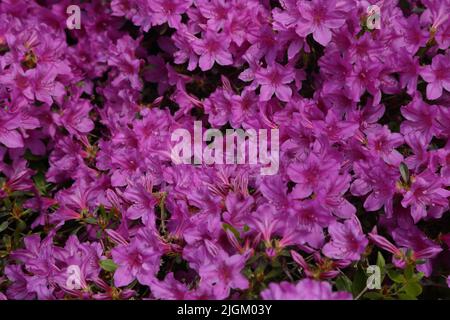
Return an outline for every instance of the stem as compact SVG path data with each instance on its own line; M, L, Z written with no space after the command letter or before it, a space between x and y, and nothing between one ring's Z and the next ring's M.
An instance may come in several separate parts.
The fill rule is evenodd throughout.
M359 300L357 299L361 298L362 295L368 290L367 285L355 298L355 300Z

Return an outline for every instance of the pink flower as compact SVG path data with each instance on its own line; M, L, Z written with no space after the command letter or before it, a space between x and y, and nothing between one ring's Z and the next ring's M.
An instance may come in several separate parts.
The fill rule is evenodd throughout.
M52 67L39 67L23 71L20 66L15 66L12 72L2 76L0 78L5 85L13 87L14 91L17 91L18 96L22 95L32 102L36 99L36 100L47 103L50 106L53 102L53 97L59 102L65 93L65 87L56 79L57 75L57 70Z
M192 43L195 52L200 56L199 61L199 65L202 71L206 71L211 69L215 62L223 66L227 65L231 65L233 62L233 58L229 50L228 50L230 42L228 37L221 33L217 33L209 29L203 34L202 39L198 39Z
M280 223L280 218L276 211L275 207L269 204L264 204L258 208L254 217L252 217L252 224L258 232L260 232L262 236L262 239L268 243L270 243L272 234L279 229Z
M174 62L177 64L182 64L188 61L188 65L187 69L192 72L196 67L198 63L198 58L192 46L193 41L198 40L189 30L185 25L181 25L178 29L173 35L172 37L174 44L179 50L174 53Z
M20 114L16 114L8 113L0 110L0 143L4 144L7 148L19 148L23 147L24 143L22 136L18 130L21 127Z
M287 169L287 173L289 177L296 185L291 194L296 198L302 199L311 195L318 187L324 181L335 177L339 169L338 164L334 159L329 159L324 161L325 156L311 153L307 158L297 162L293 162Z
M375 126L366 130L367 137L369 150L375 154L379 155L386 163L393 165L398 165L403 160L403 156L395 149L404 143L403 135L396 133L391 133L387 126Z
M439 110L438 106L425 104L419 95L415 95L412 101L407 105L402 107L401 110L402 115L407 119L401 123L401 132L404 134L414 133L416 132L421 135L427 140L432 138L434 136L439 132L438 125L438 120Z
M127 218L134 220L141 218L144 223L147 223L148 220L154 218L154 206L158 203L152 193L153 184L152 177L148 175L144 175L135 181L130 181L124 193L124 197L125 197L133 204L127 209L126 214Z
M149 230L144 230L146 227L139 229L137 235L133 239L130 244L119 245L112 250L111 253L114 261L118 267L114 274L114 280L115 286L120 287L126 286L136 279L142 284L151 285L156 279L156 273L158 272L160 265L160 260L163 250Z
M271 283L268 289L264 290L261 295L264 300L351 300L353 296L348 292L333 292L330 283L323 281L323 282L310 279L304 279L294 284L287 282L275 283Z
M350 190L353 195L360 196L370 193L364 203L364 208L368 211L376 211L384 206L387 215L392 215L393 209L393 197L396 191L396 186L395 184L400 174L396 168L389 166L383 161L377 161L369 162L359 161L354 164L354 170L358 178L353 181Z
M300 19L296 25L296 31L300 36L305 37L309 34L313 33L313 38L322 45L325 46L331 41L332 36L331 29L339 28L346 22L340 10L336 8L337 0L314 0L310 2L304 1L298 1L297 4L298 10L300 14Z
M83 135L88 133L94 129L94 125L93 121L89 118L89 113L92 107L87 100L80 99L74 103L69 103L65 105L60 114L53 114L53 116L55 123L63 127L72 135L78 136Z
M450 63L450 55L447 54L446 56L442 55L438 55L433 58L432 64L424 67L420 74L424 80L428 83L426 91L427 97L429 100L433 100L437 99L441 97L443 88L450 92L450 74L448 70Z
M275 62L267 66L267 68L260 68L255 74L255 80L258 85L261 85L260 94L260 101L266 101L270 100L274 93L280 101L288 102L292 94L292 90L288 84L293 81L295 76L293 68L289 66L283 66Z
M377 230L375 229L370 233L368 235L369 239L379 247L393 254L392 259L393 262L396 267L403 268L405 267L405 255L403 251L388 240L384 237L377 234Z
M248 281L245 276L241 274L241 272L245 266L246 256L237 254L230 256L228 254L221 250L216 257L214 264L203 265L200 269L201 282L205 282L210 286L212 286L218 300L219 299L223 299L229 295L231 289L241 289L243 290L248 288Z
M186 12L188 8L192 5L192 0L153 0L151 4L151 10L153 11L152 18L154 25L160 25L168 21L168 25L173 28L178 28L181 23L181 15Z
M411 215L416 223L420 220L428 215L427 211L432 209L439 210L439 208L448 207L449 203L448 199L450 196L450 192L443 187L441 178L429 170L426 170L413 178L413 182L411 188L406 193L401 203L404 208L411 207Z
M27 167L27 161L24 159L17 159L13 161L12 165L7 165L0 161L0 173L5 175L7 179L2 183L0 179L0 199L6 196L15 191L28 191L33 190L34 186L33 182L31 178L34 173L35 172Z
M328 227L328 231L331 236L331 242L327 243L322 249L322 252L328 257L336 259L353 260L359 260L361 255L364 251L368 243L368 241L362 231L361 225L355 216L352 218L347 220L343 223L335 222Z

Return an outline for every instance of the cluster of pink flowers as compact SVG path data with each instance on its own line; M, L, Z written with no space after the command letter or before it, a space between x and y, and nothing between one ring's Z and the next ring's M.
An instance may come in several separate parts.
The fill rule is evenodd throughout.
M450 273L450 18L450 0L274 0L169 0L55 1L1 0L0 5L0 299L348 299L363 297L356 291L358 272L377 262L390 273L377 292L379 298L398 297L387 288L410 272L419 285L420 292L407 283L403 298L419 296L425 280L431 289L422 294L450 296L443 288ZM277 175L261 176L258 164L200 165L174 164L171 159L172 132L180 127L192 131L194 121L202 121L204 128L278 129L280 133L280 161ZM68 30L66 7L75 4L81 8L81 29ZM380 29L367 28L367 7L377 4L381 13ZM79 267L79 280L75 288L67 280L70 266Z

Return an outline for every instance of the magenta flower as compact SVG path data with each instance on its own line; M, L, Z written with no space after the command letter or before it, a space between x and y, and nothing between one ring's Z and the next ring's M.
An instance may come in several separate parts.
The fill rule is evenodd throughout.
M174 62L178 64L182 64L183 63L188 62L188 70L191 71L195 69L197 65L198 61L198 57L196 54L192 45L193 41L196 41L197 39L190 31L186 26L182 24L175 33L174 33L172 37L174 44L178 49L174 54Z
M266 300L351 300L352 298L351 294L347 292L333 292L330 284L324 281L323 282L310 279L304 279L299 281L296 285L286 282L282 282L279 284L275 283L271 283L268 288L261 293L262 298Z
M0 183L0 198L7 196L11 193L15 191L29 191L33 190L34 186L31 178L34 173L35 172L27 167L27 162L23 159L18 159L13 161L12 165L7 165L0 161L0 173L6 176L6 181Z
M180 26L181 22L181 15L186 12L188 8L192 5L193 0L154 0L150 3L152 4L151 9L153 11L152 18L154 25L160 25L167 22L169 26L176 29Z
M432 209L437 210L449 207L449 203L447 198L450 197L450 192L443 187L441 178L437 176L429 170L427 170L412 178L414 179L411 188L406 193L402 201L402 206L406 208L411 206L411 215L416 223L423 218L427 217L428 213L427 211Z
M406 86L408 94L413 95L416 91L418 80L421 70L418 57L412 57L404 52L402 52L398 62L400 69L400 85L404 87Z
M7 148L19 148L23 147L23 139L21 133L17 130L21 125L20 118L20 114L11 114L4 112L0 112L0 143L4 144Z
M450 63L450 57L447 53L447 55L438 55L433 58L431 65L425 66L420 73L422 77L428 84L426 90L426 95L429 100L434 100L440 98L444 89L450 92L450 75L448 71L448 67Z
M322 161L324 155L316 155L315 153L311 153L308 157L302 161L292 163L287 169L287 173L289 177L296 185L292 192L292 195L301 199L305 198L311 195L316 189L319 190L319 186L325 179L325 175L329 180L331 176L336 176L339 169L337 162L332 159L325 162Z
M405 260L406 258L404 252L399 248L393 244L388 240L385 237L378 235L376 229L374 230L368 234L368 238L379 247L393 254L392 259L394 265L400 268L404 268L405 266Z
M404 142L402 135L397 133L391 133L387 126L375 126L366 130L367 137L369 150L375 154L379 155L386 163L393 165L398 165L403 160L403 156L395 149L403 144Z
M401 108L401 113L407 120L402 122L401 127L401 132L404 134L414 133L416 132L421 135L426 139L430 139L434 136L439 132L437 119L438 121L439 108L434 105L428 105L424 103L420 97L415 96L411 102L407 105Z
M61 114L55 114L54 119L55 123L61 126L64 126L68 132L72 135L82 135L87 133L93 130L94 124L92 120L88 116L89 112L92 108L88 101L82 100L76 102L76 107L70 105L66 105L61 112Z
M380 84L380 77L381 65L376 63L365 62L358 60L355 64L353 68L353 72L347 77L345 86L348 91L349 97L354 101L358 102L366 89L374 98L374 104L379 104L381 97L381 92L379 88Z
M289 85L294 79L294 73L292 67L288 66L283 66L277 63L275 63L270 65L266 68L260 68L255 74L255 83L261 86L260 91L260 101L269 101L274 93L280 101L288 102L292 95L292 91Z
M216 31L223 27L224 24L228 17L229 12L231 8L230 4L223 0L196 0L200 13L207 19L209 27Z
M220 250L215 260L215 263L202 266L200 270L201 281L206 283L212 287L217 299L222 299L228 296L231 288L244 290L248 288L248 281L241 273L242 270L245 264L246 256L238 254L231 256Z
M427 30L422 29L419 21L419 17L415 15L411 15L411 16L404 20L400 22L403 28L402 32L404 35L404 41L406 45L405 47L411 54L415 54L420 47L424 47L428 39L428 34Z
M118 267L114 274L114 280L115 286L120 287L126 286L136 279L142 284L151 285L155 280L160 264L160 258L162 253L161 249L153 245L155 240L149 237L149 233L140 229L136 237L128 244L117 245L111 252L114 261Z
M25 71L20 67L14 67L13 72L1 76L1 78L4 82L4 84L11 87L18 95L22 95L32 102L36 99L36 100L47 103L50 106L53 102L53 98L60 102L65 92L64 86L56 79L58 71L51 67L47 68L42 67L30 69Z
M153 196L153 180L151 176L145 175L136 180L130 183L124 193L124 197L125 197L133 204L127 209L126 214L127 218L134 220L141 218L144 223L154 218L154 207L157 203L157 199Z
M171 300L189 300L193 298L193 295L184 284L180 282L175 279L173 273L169 273L163 281L156 280L152 283L151 287L152 295L158 299Z
M332 36L331 29L339 28L345 23L345 19L343 16L341 11L336 7L338 1L334 0L329 1L323 0L314 0L310 2L302 1L297 1L297 7L300 15L300 19L296 24L296 31L300 36L305 37L309 34L313 33L313 38L319 43L326 47L331 40Z
M450 193L450 93L449 88L450 0L390 1L366 0L140 0L74 1L81 9L81 28L72 24L66 12L69 1L0 0L0 300L7 299L257 299L352 299L350 293L336 289L358 281L357 270L377 261L378 250L366 250L369 241L387 252L389 277L384 277L381 287L392 286L394 290L377 290L387 299L404 298L403 291L420 292L418 285L427 287L418 298L447 298L441 289L445 282L450 236L447 221ZM224 155L231 156L232 149L245 150L245 163L212 163L210 141L202 141L212 129L229 137L232 129L247 140L223 141ZM396 272L408 276L413 265L414 284L391 283ZM381 10L381 29L371 29L370 14L377 11L376 4ZM187 158L191 150L193 163L180 163L171 157L175 148ZM267 159L279 169L271 175L263 175ZM372 299L376 292L358 295L358 299ZM79 282L68 279L75 267ZM256 160L254 155L253 132L257 133ZM374 231L365 235L362 227L372 226ZM272 139L265 143L265 130Z
M233 58L231 54L228 49L229 45L229 40L224 34L218 33L208 29L204 33L202 38L197 40L192 43L194 50L200 57L199 62L200 69L204 71L210 70L216 61L220 65L231 65L233 62Z
M370 193L364 203L364 208L368 211L376 211L384 206L387 214L390 215L393 213L393 197L396 191L396 181L399 176L399 172L393 168L388 166L383 162L377 162L367 163L360 161L354 164L354 170L358 177L351 185L350 190L353 195L361 196Z
M322 249L322 252L328 257L336 259L353 260L353 261L358 260L368 244L368 241L362 231L361 225L355 216L352 218L347 220L343 223L334 222L327 228L331 236L331 242L327 243Z
M263 239L266 243L270 243L272 234L276 232L279 228L281 224L280 223L280 217L276 214L276 210L272 205L267 204L258 208L256 215L252 220L252 223L255 227L257 231L261 233Z

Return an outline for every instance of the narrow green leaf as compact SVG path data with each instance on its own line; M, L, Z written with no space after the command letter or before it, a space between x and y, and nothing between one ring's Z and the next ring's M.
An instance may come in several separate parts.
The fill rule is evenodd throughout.
M404 276L398 272L393 270L388 270L387 273L389 278L393 281L397 283L405 283L406 280Z
M379 267L381 272L380 276L381 276L380 282L382 283L384 280L386 275L385 264L385 260L381 252L379 251L377 255L377 261L376 263L378 267Z
M0 223L0 232L2 232L7 229L8 225L9 227L9 223L8 221L4 221L1 225Z
M383 270L385 266L385 260L381 252L379 250L377 257L377 263L376 263L378 267L380 267L381 270Z
M117 265L115 264L113 260L109 259L104 259L106 260L100 260L100 262L99 263L102 269L109 272L113 272L117 269Z
M224 231L229 230L233 233L236 238L236 239L241 240L239 231L237 230L232 226L230 224L224 223L222 226L224 230Z
M84 219L85 222L89 224L97 224L97 222L98 222L96 218L92 217L88 217Z
M404 182L408 184L410 180L410 175L409 170L407 166L404 162L402 162L399 167L402 178Z

